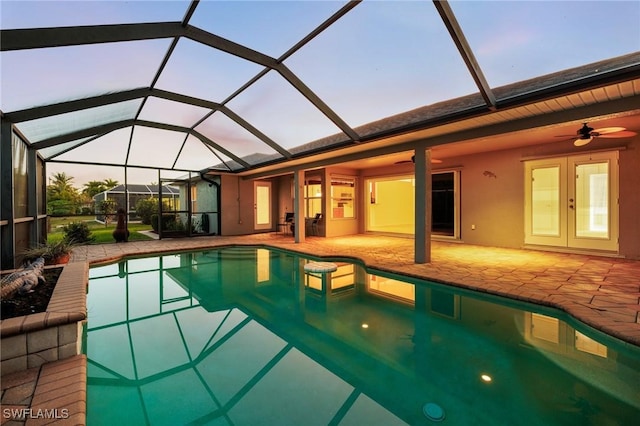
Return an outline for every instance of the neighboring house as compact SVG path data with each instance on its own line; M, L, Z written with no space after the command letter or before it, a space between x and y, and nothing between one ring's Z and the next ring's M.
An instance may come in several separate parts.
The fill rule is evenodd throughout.
M159 189L158 185L131 184L126 185L126 192L127 196L125 196L125 185L122 184L102 192L93 196L95 208L96 220L100 222L104 222L104 216L100 208L100 203L105 200L114 200L116 204L114 212L121 208L128 212L128 220L133 221L140 220L136 214L135 209L136 204L140 199L159 198ZM168 204L172 209L176 209L178 205L179 191L176 187L166 185L162 187L162 198L165 204Z

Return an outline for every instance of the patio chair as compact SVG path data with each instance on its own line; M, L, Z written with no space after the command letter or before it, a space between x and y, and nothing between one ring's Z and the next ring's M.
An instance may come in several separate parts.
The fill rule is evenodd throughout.
M311 230L313 235L319 235L319 225L321 221L323 216L322 213L317 213L313 219L311 223Z
M279 231L281 227L283 230L282 232L286 234L291 227L291 226L294 222L294 213L292 212L286 212L285 215L283 222L277 224Z

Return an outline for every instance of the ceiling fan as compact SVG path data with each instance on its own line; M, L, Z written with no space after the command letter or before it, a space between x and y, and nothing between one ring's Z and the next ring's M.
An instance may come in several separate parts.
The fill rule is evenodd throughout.
M394 164L396 165L408 163L415 163L415 156L412 156L410 160L404 160L396 161ZM438 164L442 163L442 160L433 158L431 160L431 164Z
M622 138L634 136L638 133L626 130L624 127L607 127L596 129L589 127L587 123L582 124L584 125L575 133L579 136L574 142L574 146L584 146L591 142L595 137L606 138ZM573 135L564 135L560 137L567 137Z

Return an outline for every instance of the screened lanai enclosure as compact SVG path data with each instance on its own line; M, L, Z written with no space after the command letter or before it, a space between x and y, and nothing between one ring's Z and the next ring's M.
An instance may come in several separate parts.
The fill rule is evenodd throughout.
M96 208L96 221L105 222L105 212L100 207L103 202L109 200L113 202L113 210L116 211L122 209L127 212L128 220L140 220L140 216L136 212L135 206L139 200L159 200L160 188L156 185L128 184L125 189L125 185L119 185L97 194L93 196L93 201ZM165 185L162 188L162 201L167 205L177 211L179 205L180 191L175 187Z
M538 142L552 142L556 135L575 134L575 124L585 117L605 117L637 109L631 106L639 91L633 84L594 100L576 93L638 79L640 62L639 3L622 1L530 2L404 1L95 1L1 1L1 199L0 220L3 269L12 267L19 252L46 237L46 185L48 173L62 170L77 178L117 169L118 180L126 185L152 181L138 176L144 172L160 183L183 181L203 189L178 208L195 229L203 230L204 216L211 227L207 233L225 233L224 205L196 206L216 191L226 194L243 181L293 175L292 189L303 185L304 172L339 163L385 157L389 167L414 155L416 191L430 187L431 158L439 160L470 151L460 150L459 142L487 138L506 133L553 126ZM451 182L440 192L447 205L435 212L442 234L455 234L458 225L452 222ZM426 223L414 220L417 251L422 251L431 231L429 214ZM319 208L328 220L346 219L333 211L327 195L321 195ZM415 196L416 215L425 215L429 202L424 190ZM291 196L296 213L302 216L304 203ZM234 176L239 182L225 187L225 176ZM564 102L553 100L574 95L578 97ZM285 216L274 207L273 216ZM515 138L525 144L529 138Z

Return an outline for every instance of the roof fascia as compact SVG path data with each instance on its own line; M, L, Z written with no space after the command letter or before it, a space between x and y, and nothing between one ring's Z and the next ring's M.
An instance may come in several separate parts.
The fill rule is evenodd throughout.
M336 148L334 157L317 160L313 160L313 155L322 153L317 152L294 159L296 165L284 163L279 166L273 164L268 167L255 167L251 170L238 173L245 179L251 179L262 178L290 173L293 169L325 167L333 164L415 149L416 143L421 143L428 148L446 144L482 138L488 138L502 134L526 130L578 120L582 120L586 117L599 117L639 110L640 95L606 102L593 104L569 110L561 111L504 122L478 128L477 127L424 139L418 136L413 140L393 145L386 145L380 148L366 149L359 152L344 154L340 154L340 150L346 147ZM374 142L402 135L402 132L369 140L366 142ZM412 133L438 126L425 126L421 129L413 129L404 133Z

